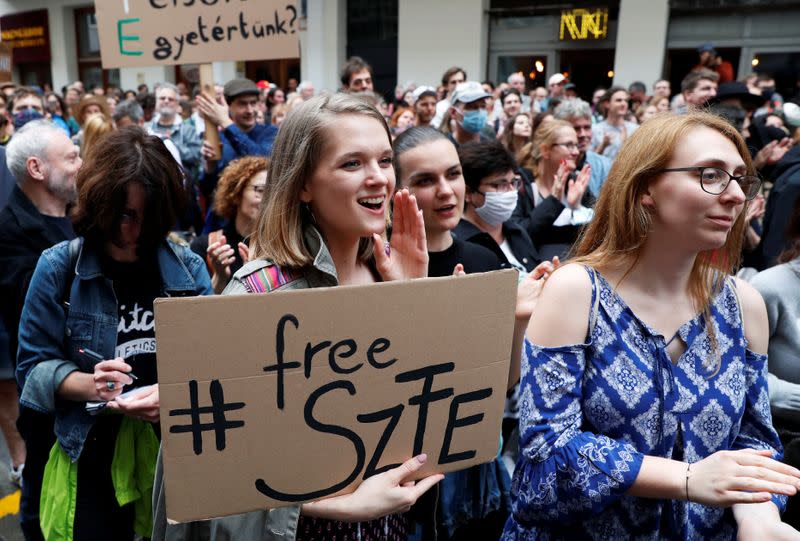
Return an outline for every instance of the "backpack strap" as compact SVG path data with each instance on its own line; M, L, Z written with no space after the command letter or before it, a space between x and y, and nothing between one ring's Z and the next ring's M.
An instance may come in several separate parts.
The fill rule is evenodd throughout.
M302 277L302 273L297 270L279 267L278 265L270 264L242 277L242 282L249 293L268 293Z

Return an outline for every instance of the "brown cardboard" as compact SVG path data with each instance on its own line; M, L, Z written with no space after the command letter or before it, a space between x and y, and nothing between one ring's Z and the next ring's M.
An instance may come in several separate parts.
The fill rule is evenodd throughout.
M323 385L338 381L341 388L330 390L318 399L311 415L320 422L352 430L364 444L363 465L351 482L342 483L334 493L346 493L356 489L392 416L387 414L364 424L355 416L404 406L376 468L410 459L418 431L419 405L408 405L411 397L421 394L424 380L396 383L397 374L450 362L454 371L433 376L431 391L453 388L453 396L429 403L421 450L430 456L419 476L456 470L493 459L497 453L512 342L517 275L513 270L451 278L436 278L362 286L315 289L252 295L156 300L155 308L167 515L170 520L185 522L321 499L316 495L294 502L269 497L257 489L257 478L281 493L312 494L346 481L356 467L356 444L341 435L312 430L303 418L308 398ZM226 404L245 402L244 407L223 412L228 422L244 421L244 426L225 430L224 450L218 450L214 430L201 433L202 453L196 454L192 433L174 433L175 426L190 424L190 415L169 415L190 405L190 380L196 380L197 406L210 406L211 380L218 380ZM476 424L453 428L450 453L475 450L475 457L442 464L442 445L454 395L491 389L489 398L459 404L457 418L484 415ZM312 358L310 380L304 376L304 353L307 342L338 341L349 338L355 340L358 350L348 358L333 357L340 370L364 364L350 374L335 374L329 362L330 348ZM277 408L278 371L265 372L263 367L276 364L277 323L288 313L297 318L299 330L291 322L285 326L284 362L299 361L301 366L284 371L284 410ZM365 353L377 338L388 338L390 346L378 341L371 365ZM199 423L213 423L211 413L198 416ZM394 360L390 367L375 368Z
M297 24L297 8L292 0L178 0L95 0L95 6L103 69L113 68L235 61L295 58L299 56L299 38Z

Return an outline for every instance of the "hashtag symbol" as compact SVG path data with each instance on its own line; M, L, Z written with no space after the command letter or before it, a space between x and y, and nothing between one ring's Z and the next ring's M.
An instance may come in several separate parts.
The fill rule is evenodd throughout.
M226 440L225 431L229 429L244 427L244 421L230 421L226 419L225 412L244 408L245 402L225 403L222 386L218 380L211 380L209 392L211 400L211 406L198 406L198 387L196 379L189 381L190 405L189 409L177 409L168 411L170 417L176 416L189 415L191 420L189 425L174 425L170 427L170 433L182 433L191 432L193 436L193 450L196 455L200 455L202 451L202 433L208 431L215 431L216 449L220 451L226 448ZM212 414L212 423L200 423L200 414Z

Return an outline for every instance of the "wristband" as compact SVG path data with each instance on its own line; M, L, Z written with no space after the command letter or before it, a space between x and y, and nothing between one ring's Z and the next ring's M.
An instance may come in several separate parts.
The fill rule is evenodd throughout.
M687 467L685 479L685 484L686 500L687 502L691 502L691 500L689 496L689 482L691 463L687 463Z

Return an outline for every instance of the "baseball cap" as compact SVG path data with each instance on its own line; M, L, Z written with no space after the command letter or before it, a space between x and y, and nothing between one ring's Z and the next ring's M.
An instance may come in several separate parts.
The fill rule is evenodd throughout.
M783 106L783 113L787 124L793 127L800 127L800 106L795 103L791 102L786 102Z
M226 100L229 104L237 97L245 95L254 95L258 96L260 93L258 86L251 80L242 78L230 80L224 86L223 93Z
M452 103L454 104L459 102L466 103L471 103L480 99L491 97L491 94L487 93L479 82L475 81L468 81L457 85L452 97Z
M548 81L548 85L553 85L560 84L568 79L561 73L556 73L550 77Z
M419 100L423 94L436 96L436 91L433 87L429 86L424 86L424 85L416 88L412 93L412 95L415 101Z
M257 88L262 89L262 90L270 87L271 86L269 82L265 80L261 80L256 83Z
M564 85L564 90L577 89L577 85L576 85L573 83L568 83Z
M707 42L697 47L697 51L698 53L707 52L715 52L715 49L713 43L709 42Z

